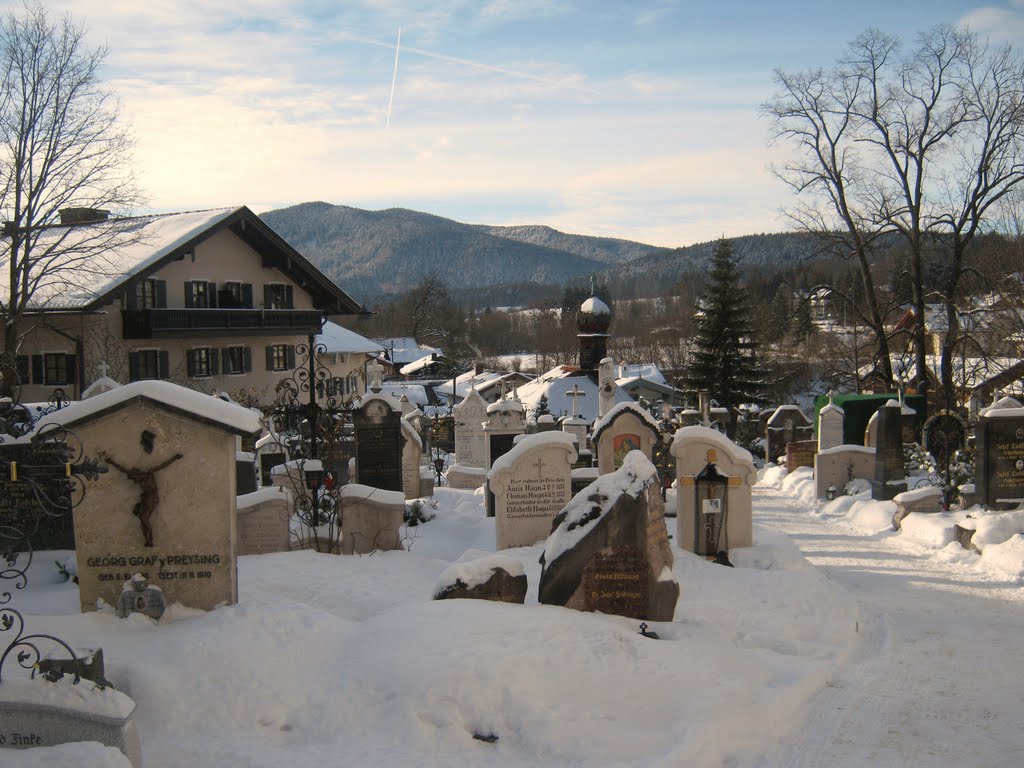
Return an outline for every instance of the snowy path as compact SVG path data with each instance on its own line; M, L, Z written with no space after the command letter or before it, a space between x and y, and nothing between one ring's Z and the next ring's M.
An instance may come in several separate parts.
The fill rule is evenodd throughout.
M861 607L864 653L810 703L808 720L793 743L761 764L767 768L837 766L944 768L951 766L1024 766L1024 687L1021 683L1024 666L1024 588L985 571L978 561L909 543L893 532L868 537L836 521L812 515L802 501L770 488L756 488L754 502L758 522L786 533L812 563L857 597Z

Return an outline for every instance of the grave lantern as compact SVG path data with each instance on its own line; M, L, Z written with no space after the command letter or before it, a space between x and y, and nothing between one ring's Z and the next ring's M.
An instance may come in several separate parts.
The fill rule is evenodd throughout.
M721 546L722 536L727 520L727 495L729 478L719 473L714 462L714 453L709 451L709 462L694 479L695 498L694 552L705 557L714 557L728 547Z
M832 483L826 491L826 497L829 502L836 499L838 494L838 490L836 486Z
M323 471L318 461L312 469L305 469L304 472L307 488L312 491L316 491L320 486L323 479Z

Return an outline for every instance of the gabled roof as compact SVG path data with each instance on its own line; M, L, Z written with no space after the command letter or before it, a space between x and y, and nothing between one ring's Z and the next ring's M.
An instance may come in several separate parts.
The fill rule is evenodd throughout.
M42 232L35 247L40 254L48 245L55 248L57 265L33 295L30 311L59 310L91 310L108 303L139 280L153 274L170 262L181 259L204 241L224 230L229 230L260 254L263 266L277 268L311 294L315 306L328 314L351 314L363 312L363 308L300 254L249 209L241 207L113 219L85 224L50 226ZM73 269L59 269L60 253L74 254L80 260ZM0 271L6 270L9 237L0 238ZM96 248L101 243L102 249L89 258L87 269L80 261L82 254ZM0 287L0 299L6 300L6 289Z
M382 352L384 348L379 344L331 321L326 321L321 332L316 337L316 345L323 345L325 353L362 353L371 354Z

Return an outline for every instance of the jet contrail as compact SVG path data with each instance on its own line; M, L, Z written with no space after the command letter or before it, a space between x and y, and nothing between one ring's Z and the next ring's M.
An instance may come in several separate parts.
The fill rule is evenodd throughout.
M389 127L396 82L399 58L401 35L401 26L399 26L397 40L395 50L395 57L393 75L387 110L386 129Z

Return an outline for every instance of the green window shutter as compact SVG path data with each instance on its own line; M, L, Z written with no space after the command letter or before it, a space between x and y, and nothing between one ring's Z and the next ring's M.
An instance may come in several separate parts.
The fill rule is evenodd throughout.
M265 356L266 364L266 371L273 371L273 345L267 345L265 349L266 357Z
M217 286L215 282L208 282L207 287L208 307L212 308L216 308L218 304L217 299Z
M219 350L211 348L209 349L210 373L212 376L219 375Z
M39 384L44 384L44 370L43 355L32 355L32 383Z
M130 352L128 356L129 368L129 381L134 382L139 380L139 352Z
M242 284L241 289L241 299L242 307L250 309L253 308L253 286L250 284Z
M77 379L77 356L73 354L65 354L66 384L75 384Z
M155 280L156 294L156 308L167 308L167 299L166 280Z
M159 371L158 375L160 380L165 380L169 378L169 351L160 351L158 355L159 363Z
M245 347L243 350L243 361L242 372L247 373L252 371L252 351L250 347Z
M184 286L185 308L194 308L194 302L193 285L192 281L185 281Z
M287 348L286 357L287 362L286 363L288 369L290 370L295 368L295 346L290 344Z

